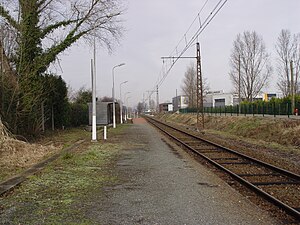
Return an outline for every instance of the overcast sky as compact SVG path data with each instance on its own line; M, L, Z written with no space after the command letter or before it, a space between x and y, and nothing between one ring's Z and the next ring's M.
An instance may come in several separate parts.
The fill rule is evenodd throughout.
M126 65L115 69L115 80L116 96L119 97L119 83L128 80L126 84L122 85L122 93L130 92L129 105L133 106L143 99L143 93L147 94L147 90L152 90L159 78L162 66L161 57L170 55L199 12L206 0L126 0L127 10L123 16L125 31L120 46L116 47L113 53L109 55L105 48L97 49L97 93L98 97L111 96L112 91L112 68L121 63L126 63ZM229 59L234 40L238 34L247 31L255 31L262 36L268 50L271 54L272 59L276 59L275 44L281 29L289 29L293 34L300 33L300 0L229 0L199 37L201 48L203 75L207 80L212 91L221 90L232 92L232 86L229 77ZM67 53L61 55L60 60L62 71L57 71L73 89L78 89L83 86L87 89L91 88L90 73L90 60L92 56L92 50L84 46L77 45L72 47ZM177 88L180 95L182 82L187 66L194 60L182 59L177 62L159 89L160 103L173 100ZM200 15L201 19L205 18L219 0L210 0ZM275 72L268 91L273 92L278 91L275 84L277 79ZM195 56L195 47L191 47L183 56ZM156 99L156 94L151 97ZM273 66L276 66L274 61Z

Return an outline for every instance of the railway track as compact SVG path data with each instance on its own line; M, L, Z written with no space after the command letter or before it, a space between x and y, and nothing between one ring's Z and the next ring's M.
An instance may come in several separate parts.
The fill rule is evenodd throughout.
M153 125L191 151L205 159L218 168L224 171L238 181L286 212L287 213L300 221L300 175L291 172L261 161L257 159L227 148L194 135L170 125L149 117L145 118Z

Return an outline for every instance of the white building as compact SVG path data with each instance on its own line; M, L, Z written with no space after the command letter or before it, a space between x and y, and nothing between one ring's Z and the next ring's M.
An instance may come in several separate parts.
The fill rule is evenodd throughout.
M225 94L223 90L220 91L208 92L204 98L204 107L218 107L233 106L238 105L239 101L238 94L226 93ZM260 94L253 99L254 100L262 100L267 101L271 99L272 98L277 97L277 94L273 93L262 93L264 94ZM240 100L243 101L243 99Z
M179 95L181 96L174 97L172 100L173 107L173 111L178 111L180 109L188 108L188 105L189 101L188 97L184 95Z
M208 92L204 98L204 107L218 107L233 106L238 104L238 95L236 94L228 93L224 93L224 91L222 90L220 91Z
M160 104L159 105L159 112L172 112L173 110L173 104L171 103L162 103Z

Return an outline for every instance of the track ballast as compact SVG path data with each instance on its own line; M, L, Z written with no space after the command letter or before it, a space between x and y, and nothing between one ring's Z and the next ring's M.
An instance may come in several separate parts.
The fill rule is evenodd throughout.
M225 147L189 133L178 128L162 122L153 118L147 117L146 119L153 125L189 150L205 159L218 168L224 171L238 181L286 212L300 221L300 175L294 173L246 155Z

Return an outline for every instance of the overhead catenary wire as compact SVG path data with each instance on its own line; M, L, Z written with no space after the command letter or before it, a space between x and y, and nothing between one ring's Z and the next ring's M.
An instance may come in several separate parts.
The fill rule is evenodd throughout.
M153 89L153 93L155 92L156 88L161 86L168 75L180 57L182 57L185 52L190 48L195 45L195 40L197 40L200 35L215 17L224 6L228 0L220 0L215 4L213 8L210 12L205 18L202 23L200 16L209 1L210 0L206 0L205 2L187 30L182 37L174 49L169 56L169 60L163 60L163 64L159 73L159 77ZM188 33L196 22L198 19L199 21L199 27L193 35L191 35L189 39L187 39L187 35ZM181 42L185 42L184 47L179 52L180 48L180 45L183 43Z
M198 18L200 18L200 15L203 10L207 4L209 0L205 0L207 1L205 2L195 18L194 19L190 26L189 26L187 30L183 36L180 40L175 48L170 55L173 55L174 51L178 54L177 49L182 41L185 39L186 41L186 36L189 31L192 27L194 23L195 23Z

